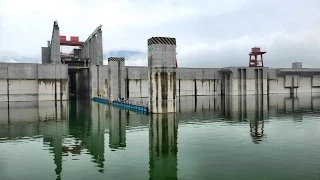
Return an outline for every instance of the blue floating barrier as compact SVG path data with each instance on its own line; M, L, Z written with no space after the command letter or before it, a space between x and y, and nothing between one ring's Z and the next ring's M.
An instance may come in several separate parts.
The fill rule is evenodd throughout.
M93 97L92 100L100 103L111 105L115 107L124 109L136 112L137 113L148 114L148 108L146 107L137 105L129 104L122 102L115 101L111 102L105 99L97 97Z

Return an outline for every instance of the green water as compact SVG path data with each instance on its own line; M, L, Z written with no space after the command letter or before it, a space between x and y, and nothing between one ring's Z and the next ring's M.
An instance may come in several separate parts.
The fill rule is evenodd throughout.
M69 180L122 179L126 180L161 179L195 180L202 179L249 179L256 180L260 179L283 180L320 180L320 104L318 98L307 98L268 97L259 99L255 97L226 99L210 97L188 98L182 98L178 103L178 110L177 114L145 116L89 101L73 101L55 104L51 102L17 103L0 104L0 180L40 180L60 179Z

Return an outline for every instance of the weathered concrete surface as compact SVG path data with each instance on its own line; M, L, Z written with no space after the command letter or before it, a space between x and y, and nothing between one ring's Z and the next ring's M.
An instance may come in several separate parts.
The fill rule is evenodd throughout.
M43 47L41 48L42 56L42 64L50 64L51 63L50 60L50 48L48 47Z
M95 65L91 65L91 70L90 68L91 74L91 80L89 79L91 86L91 95L92 97L96 97L96 96L100 95L104 97L107 97L107 93L106 95L107 90L105 89L105 85L108 75L107 76L108 71L106 71L106 68L108 67L99 66Z
M108 75L109 79L107 83L108 83L108 99L111 101L117 100L117 98L125 98L126 87L125 80L126 76L125 65L125 59L120 57L109 57L108 60Z
M175 38L159 37L155 37L148 39L148 57L149 79L149 111L152 113L171 113L176 112L176 50L176 42Z
M46 65L36 64L29 64L17 63L13 64L7 63L2 63L0 66L0 101L32 101L55 100L68 100L68 65L56 64L57 65L51 64Z
M50 56L50 62L53 64L61 64L60 51L60 31L57 20L56 22L55 20L53 27L52 37L51 41Z

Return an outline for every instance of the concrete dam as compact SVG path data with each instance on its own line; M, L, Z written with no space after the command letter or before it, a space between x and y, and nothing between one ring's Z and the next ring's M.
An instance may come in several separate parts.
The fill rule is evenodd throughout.
M66 36L60 35L60 28L55 20L53 27L52 36L46 47L42 47L42 64L20 63L0 63L0 101L66 101L71 97L91 98L96 97L102 97L112 101L122 98L147 101L151 113L165 113L176 112L176 99L185 96L235 96L281 94L287 94L293 96L303 93L315 94L320 92L320 68L302 68L302 62L292 62L292 68L269 68L263 66L262 55L266 52L260 52L261 60L257 60L257 48L253 48L249 58L249 67L202 68L191 68L177 67L176 56L176 39L168 37L153 37L147 40L148 56L148 66L144 67L130 66L125 66L125 57L108 57L108 65L103 65L102 25L98 26L85 41L80 41L79 37L71 36L69 41ZM75 46L71 53L67 54L60 51L61 46ZM255 60L251 60L251 56L256 56Z

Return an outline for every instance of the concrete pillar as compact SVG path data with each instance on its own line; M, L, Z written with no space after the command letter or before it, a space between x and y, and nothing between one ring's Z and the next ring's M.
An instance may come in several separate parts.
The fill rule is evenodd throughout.
M109 77L108 90L108 99L111 101L117 100L117 98L124 98L125 96L125 59L122 57L109 57L108 60L108 73Z
M85 58L89 58L89 43L87 43L89 42L85 43L84 48L84 53L85 51L84 56Z
M169 113L176 112L176 38L160 37L153 37L148 40L148 58L149 80L149 111L152 113Z
M119 62L119 85L120 83L119 90L119 97L124 98L126 97L125 94L126 91L125 86L126 73L125 66L125 60L124 58L120 58L118 62Z
M178 167L177 169L178 161L177 156L178 148L177 143L178 133L178 124L176 118L176 113L171 113L169 114L154 114L150 115L149 124L149 168L149 172L150 176L149 179L177 179L177 175Z
M102 31L101 29L97 31L97 36L96 45L95 52L97 60L97 64L99 65L103 65L103 48L102 35Z
M126 124L125 111L118 108L112 107L110 107L110 129L109 134L110 132L109 141L109 147L117 149L122 147L126 147Z
M93 41L91 38L89 41L89 48L88 46L89 50L89 57L91 60L91 65L95 65L94 61L93 60Z
M58 23L56 20L54 23L52 36L50 54L50 60L52 64L59 64L61 63L60 52L60 35Z
M97 44L96 45L97 41L97 37L95 36L93 36L91 40L92 42L91 47L92 45L92 49L90 49L92 53L91 55L92 59L92 65L97 65L97 56L96 52Z

